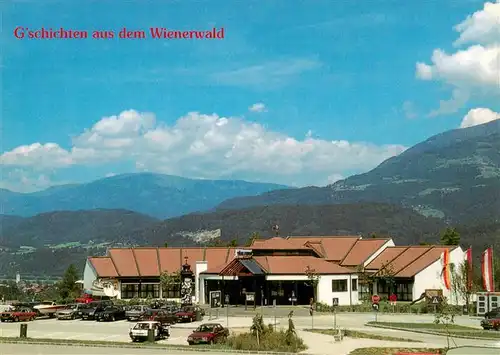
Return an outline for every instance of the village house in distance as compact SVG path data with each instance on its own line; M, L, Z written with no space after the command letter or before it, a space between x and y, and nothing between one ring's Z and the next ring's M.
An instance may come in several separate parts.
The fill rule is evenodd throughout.
M254 240L251 246L243 249L225 247L177 248L163 247L109 248L107 256L89 257L84 270L84 287L89 290L105 283L112 285L113 295L120 299L145 298L180 299L180 285L174 284L163 290L160 284L160 275L164 272L171 274L181 271L183 265L193 271L194 284L192 297L194 303L209 304L209 292L222 291L222 300L228 299L230 304L244 304L247 292L252 294L256 305L275 303L279 305L293 304L308 304L315 295L314 285L316 285L316 301L330 305L356 305L376 294L385 300L392 294L396 294L399 301L416 301L427 289L440 290L450 303L463 304L462 300L444 287L441 257L445 250L449 250L450 263L458 264L464 261L465 253L459 246L396 246L391 238L363 238L356 236L308 237L278 237ZM374 283L365 283L362 274L375 275ZM392 288L385 280L389 271L393 281Z

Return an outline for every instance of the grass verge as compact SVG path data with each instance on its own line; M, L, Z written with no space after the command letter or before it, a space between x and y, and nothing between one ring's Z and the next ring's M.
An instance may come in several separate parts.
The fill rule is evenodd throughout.
M440 354L442 355L447 353L446 349L419 348L360 348L350 352L349 355L394 355L400 353L415 353Z
M389 341L420 343L421 341L410 339L396 337L386 336L371 333L367 332L356 331L345 329L344 332L344 336L352 338L360 338L376 340ZM334 329L306 329L306 331L333 336L338 333Z
M387 322L368 322L367 325L377 327L383 327L409 331L416 331L427 332L438 335L447 335L468 338L495 339L500 339L500 332L484 330L460 325L452 324L418 323L409 323Z

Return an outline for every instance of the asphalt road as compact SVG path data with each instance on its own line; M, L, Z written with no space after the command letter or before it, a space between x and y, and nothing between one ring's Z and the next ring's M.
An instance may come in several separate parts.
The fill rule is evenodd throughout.
M90 354L95 355L120 354L120 355L151 354L164 354L166 353L174 355L200 355L200 352L196 352L180 351L160 349L147 349L143 348L139 349L114 348L65 346L37 345L20 344L1 344L0 355L50 355L77 354L86 355ZM211 355L229 355L226 353L222 353L210 352Z

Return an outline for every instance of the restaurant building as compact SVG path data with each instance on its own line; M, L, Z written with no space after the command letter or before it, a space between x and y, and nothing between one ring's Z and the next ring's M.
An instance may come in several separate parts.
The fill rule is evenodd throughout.
M210 291L221 291L223 303L228 300L230 304L243 304L250 299L258 305L271 304L275 301L278 305L291 304L309 304L311 297L324 304L352 305L359 304L373 294L378 294L382 297L395 292L399 300L413 300L419 298L424 289L444 287L438 271L441 252L446 248L450 248L451 262L463 260L464 254L460 247L428 246L416 246L396 247L391 238L362 238L358 236L334 236L330 237L276 237L268 239L257 239L247 248L219 247L190 248L150 247L126 248L110 248L105 256L87 258L84 274L84 284L86 289L105 284L119 299L146 298L180 299L180 284L172 283L167 287L161 287L160 276L163 272L174 276L185 265L193 271L194 285L192 293L193 303L208 304ZM394 278L395 282L389 286L384 282L389 269Z

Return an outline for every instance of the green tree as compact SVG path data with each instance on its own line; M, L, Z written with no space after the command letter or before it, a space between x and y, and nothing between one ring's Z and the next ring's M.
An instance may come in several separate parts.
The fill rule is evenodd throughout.
M232 247L237 247L238 245L238 243L236 239L232 239L227 245L227 246Z
M168 243L166 241L164 244L165 249L166 248L168 247Z
M178 271L171 273L165 271L161 273L160 278L160 283L162 290L173 290L180 287L181 280L180 271Z
M447 228L442 232L440 240L442 245L459 245L460 243L460 235L456 229L454 228L449 228L451 227Z
M313 293L314 301L317 305L317 294L318 284L320 280L321 276L320 275L316 273L315 269L311 269L308 265L305 271L307 277L308 277L310 285L313 287Z
M389 295L395 292L396 284L395 273L393 265L389 263L385 263L387 264L382 264L382 265L379 271L376 276L378 280L384 283L388 286L389 291Z
M70 299L78 297L80 292L80 286L76 283L80 278L79 272L74 264L70 264L66 270L64 274L63 279L58 283L59 296L64 300Z

